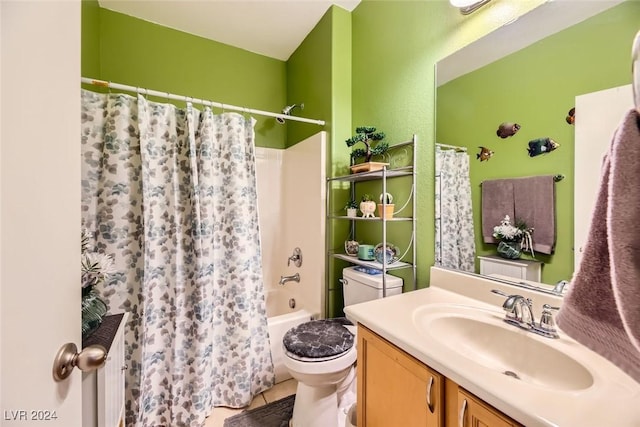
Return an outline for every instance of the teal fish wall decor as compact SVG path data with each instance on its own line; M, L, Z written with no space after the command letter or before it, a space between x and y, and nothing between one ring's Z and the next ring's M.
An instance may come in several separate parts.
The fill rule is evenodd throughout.
M552 139L547 137L548 138L540 138L529 141L528 145L529 147L527 150L530 157L534 157L543 154L548 153L558 148L561 145Z

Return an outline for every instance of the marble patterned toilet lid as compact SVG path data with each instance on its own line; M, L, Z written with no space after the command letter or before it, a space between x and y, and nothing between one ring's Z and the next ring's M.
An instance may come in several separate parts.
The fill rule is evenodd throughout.
M348 351L354 346L354 336L344 325L353 325L350 321L345 318L333 318L331 319L314 320L299 325L286 332L283 339L283 344L287 352L292 357L301 360L308 361L329 360L335 358Z

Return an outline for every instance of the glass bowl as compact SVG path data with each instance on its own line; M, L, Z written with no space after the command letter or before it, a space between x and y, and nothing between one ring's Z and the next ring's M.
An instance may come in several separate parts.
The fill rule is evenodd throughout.
M378 263L383 264L385 259L387 264L391 264L399 260L398 256L399 250L394 244L388 243L386 245L386 247L383 251L383 245L384 244L380 243L374 247L374 255L375 259Z

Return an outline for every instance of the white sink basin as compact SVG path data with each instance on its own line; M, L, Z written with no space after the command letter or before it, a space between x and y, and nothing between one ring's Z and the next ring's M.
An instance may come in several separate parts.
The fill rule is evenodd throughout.
M581 364L561 351L553 347L554 339L540 338L532 333L502 322L503 314L475 307L450 304L433 304L415 309L413 313L413 323L427 339L432 339L474 363L532 385L558 390L580 390L588 388L593 384L594 380L590 372ZM549 340L548 344L542 340Z

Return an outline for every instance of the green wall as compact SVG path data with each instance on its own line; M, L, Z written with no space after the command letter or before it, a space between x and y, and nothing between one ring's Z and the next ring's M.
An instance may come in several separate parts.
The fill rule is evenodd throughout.
M97 0L83 0L81 6L81 68L83 76L99 78L100 70L100 42L99 23L100 9Z
M290 121L286 125L288 129L287 145L290 146L322 130L327 131L327 176L333 176L336 168L345 167L338 162L334 163L330 160L337 156L343 157L349 151L343 142L349 135L351 124L351 14L339 7L333 5L287 61L287 104L304 102L305 106L304 110L294 109L295 115L325 120L326 124L323 128L313 125ZM341 287L337 281L344 266L336 267L335 263L329 263L327 278L328 287L327 312L332 316L339 315L343 305ZM342 222L327 230L329 236L327 241L330 246L336 241L341 246L348 231L348 223ZM345 191L335 187L330 196L333 206L344 206Z
M454 80L438 88L437 105L437 142L468 147L471 159L470 173L477 251L479 255L495 254L495 245L482 243L480 210L481 202L481 181L489 179L542 175L564 174L565 179L556 184L556 213L557 245L554 255L536 254L536 259L544 262L542 281L548 283L571 278L574 268L573 253L574 127L565 122L568 110L574 106L575 96L631 83L629 67L632 40L637 31L640 14L640 2L627 2L475 71ZM560 148L551 153L531 158L526 151L529 141L539 137L550 137L560 144ZM516 135L502 140L495 133L501 122L516 122L522 126ZM490 160L481 162L475 158L479 146L485 146L496 152Z
M279 111L286 105L286 66L285 62L155 24L102 8L95 12L93 2L83 2L83 51L82 72L84 76L209 100L268 111ZM256 118L256 145L265 147L284 148L286 139L286 127L277 124L275 119L261 116ZM98 59L94 57L96 49L96 23L98 27L99 48ZM96 63L100 69L96 76Z
M331 97L326 95L331 93L331 71L332 59L331 42L333 26L333 8L328 11L291 56L286 64L287 76L286 88L287 94L287 105L304 103L304 109L294 108L292 115L323 120L330 123L331 113ZM317 125L291 121L287 121L287 146L291 146L322 130L328 131L329 123L324 128Z
M269 58L101 8L96 1L85 0L83 4L82 41L82 72L84 76L181 94L270 111L279 111L286 105L303 102L305 106L304 110L295 109L293 114L327 121L325 127L289 121L284 125L277 124L274 119L257 116L256 145L275 148L286 148L322 130L328 133L327 174L331 175L336 167L332 161L332 153L339 153L342 159L349 153L343 142L349 135L351 124L351 13L339 7L331 7L320 21L286 62ZM342 309L341 294L329 297L332 313ZM344 198L343 192L332 193L331 198ZM344 234L345 230L338 228L333 233ZM102 90L88 85L89 90ZM338 168L345 164L338 160Z
M415 133L418 139L417 172L417 239L416 243L418 287L426 287L429 282L429 270L434 262L434 183L435 89L434 68L437 61L521 15L542 4L545 0L526 0L511 2L506 8L503 2L493 1L470 16L463 16L446 1L386 1L364 0L352 13L353 73L353 107L352 122L354 126L373 125L387 133L389 143L406 141ZM388 240L402 246L406 240L401 236L396 236L391 229ZM365 238L376 241L375 231ZM334 157L333 161L342 161Z
M351 126L351 13L333 5L287 62L288 76L287 90L289 103L305 102L304 114L307 117L322 118L327 122L323 129L328 133L327 148L327 176L345 173L346 163L333 161L337 158L348 158L348 149L343 141L348 138ZM327 312L331 316L340 315L343 306L342 289L338 281L345 266L340 262L329 262L327 272ZM288 126L288 143L293 144L315 133L320 129L316 126L290 122ZM327 243L330 248L342 245L348 232L348 222L334 222L327 230ZM348 191L337 185L332 187L330 196L331 206L344 206Z
M328 176L346 174L349 151L344 142L359 125L373 125L386 132L390 143L406 141L415 133L418 138L417 239L418 287L426 287L429 280L429 269L434 262L433 221L433 148L435 140L435 108L434 67L438 60L541 4L545 0L524 0L509 3L494 1L470 16L463 16L445 0L385 1L365 0L351 13L333 6L286 63L97 7L96 1L83 1L82 74L87 76L270 111L279 111L287 104L305 102L303 113L296 109L293 114L326 120L328 125L323 128L329 133ZM289 122L283 126L268 118L258 117L256 145L282 149L322 129L318 126ZM340 248L344 241L345 230L337 227L329 238L329 248ZM330 196L337 208L343 206L347 189L336 185ZM341 305L341 293L330 296L334 313ZM334 282L342 266L337 263L331 267L330 281Z

